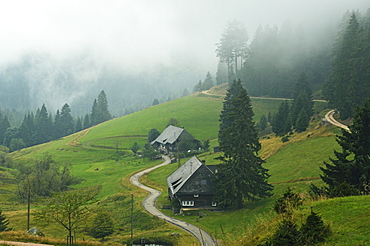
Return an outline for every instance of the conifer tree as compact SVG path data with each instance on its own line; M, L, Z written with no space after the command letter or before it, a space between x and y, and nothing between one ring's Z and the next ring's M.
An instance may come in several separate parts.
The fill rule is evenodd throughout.
M271 118L273 118L271 123L272 129L272 130L276 135L281 136L291 131L292 123L291 124L290 107L288 101L284 101L279 105L278 112Z
M79 131L83 130L83 126L82 119L81 117L77 117L76 123L75 126L75 132L79 132Z
M215 198L220 205L229 208L238 208L242 207L244 201L255 201L272 195L271 192L272 186L267 183L268 174L268 170L262 167L263 161L257 154L261 147L257 136L257 132L252 118L254 114L251 105L250 99L246 91L241 85L241 81L234 82L229 89L224 102L223 109L220 116L219 145L224 154L221 159L223 162L219 167L216 177Z
M323 92L325 96L329 101L329 104L339 110L342 119L346 119L352 116L355 108L363 102L369 95L364 95L362 91L369 91L370 87L365 79L365 74L369 72L364 68L369 66L363 61L365 61L363 52L366 45L361 43L362 30L355 14L353 13L344 32L343 36L339 38L333 51L334 58L332 64L332 72L326 84L325 84Z
M74 122L73 118L71 114L71 110L68 104L66 102L62 107L60 115L61 129L62 136L65 136L73 133L74 129Z
M291 110L291 118L292 124L299 132L305 131L308 126L310 117L313 115L313 106L312 93L307 81L305 73L302 73L299 78L296 84L293 93L293 100ZM299 125L298 130L297 128L297 122ZM298 122L298 118L300 118Z
M301 240L304 245L313 245L324 241L326 237L330 234L330 230L328 226L325 225L321 217L316 213L312 211L311 210L311 214L306 218L306 221L302 226L300 230L301 234Z
M111 217L108 213L109 212L103 212L99 211L97 215L95 217L93 221L93 227L90 232L93 237L96 238L104 240L104 238L114 233L114 227L113 221Z
M52 138L52 122L47 111L45 104L43 104L41 108L37 110L35 120L35 139L36 137L35 144L37 144L44 143L50 141Z
M9 227L9 223L10 223L9 221L2 212L0 209L0 232L7 231L9 231L13 229Z
M370 149L370 99L366 99L364 106L357 109L353 119L353 124L349 126L350 132L342 130L342 135L337 135L337 141L343 150L334 152L336 159L330 158L330 163L324 161L325 167L320 168L323 172L321 179L328 185L327 189L329 193L345 183L356 189L365 195L369 193L368 185L369 187L370 173L370 155L369 157Z

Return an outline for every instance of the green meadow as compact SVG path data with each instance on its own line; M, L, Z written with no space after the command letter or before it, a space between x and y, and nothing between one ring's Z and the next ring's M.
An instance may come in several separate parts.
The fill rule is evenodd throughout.
M150 129L155 128L162 132L171 118L177 119L182 126L196 138L202 141L209 139L212 147L217 146L219 118L223 100L222 96L210 96L199 93L173 101L154 106L126 116L114 119L94 127L61 139L12 153L14 160L30 163L45 153L50 153L59 164L69 163L72 173L84 181L73 187L76 188L100 185L98 198L100 205L113 212L116 219L117 233L110 237L110 241L127 239L130 233L127 221L130 209L130 197L134 193L135 201L135 210L138 214L136 218L135 236L156 234L165 237L177 231L181 236L176 240L179 246L192 239L188 234L168 224L158 222L141 209L141 199L147 194L127 182L130 176L137 171L159 164L162 160L150 161L134 156L129 148L135 141L142 147L146 142L147 135ZM320 125L320 116L311 125L307 132L292 135L289 142L283 144L280 139L273 136L261 139L262 146L261 155L271 176L269 180L274 186L274 196L255 203L246 204L245 208L240 210L212 212L204 210L201 218L196 212L177 217L201 227L218 239L222 239L226 245L234 245L235 240L242 240L249 232L257 233L252 228L258 228L258 224L274 218L271 207L276 199L289 187L306 196L310 183L321 184L319 167L333 154L333 150L338 148L335 139L336 130ZM24 231L26 208L25 204L19 203L13 193L16 189L16 182L10 182L0 188L10 192L2 192L0 206L17 230ZM143 177L143 182L162 191L162 195L157 202L158 206L169 204L166 195L167 190L166 177L178 168L178 164L174 163L156 170ZM253 97L252 102L256 122L264 115L275 112L281 101ZM216 158L219 154L208 152L198 156L209 164L219 164ZM64 234L57 230L55 225L48 225L44 230L54 237L63 238ZM306 204L320 208L320 212L325 213L325 204L331 200L314 203L307 196ZM325 108L326 104L322 102L314 102L317 112ZM333 242L337 242L339 237L334 230ZM34 210L43 204L39 202L33 205ZM368 242L370 236L366 235L361 242ZM336 231L334 224L338 221L328 218ZM172 214L170 210L163 210L164 213ZM5 173L10 174L9 170L0 170ZM363 198L365 202L370 203L369 199ZM180 163L184 163L187 159L181 159ZM361 229L356 230L361 235ZM355 213L352 220L356 220Z

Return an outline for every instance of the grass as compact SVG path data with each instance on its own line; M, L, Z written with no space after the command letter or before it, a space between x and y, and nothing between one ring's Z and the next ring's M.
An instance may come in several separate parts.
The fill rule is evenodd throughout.
M175 118L197 139L202 140L211 139L211 149L218 145L217 140L219 124L218 120L222 105L223 96L209 96L202 94L195 94L180 99L148 108L136 113L112 120L95 127L55 141L25 149L12 154L16 161L27 161L37 158L45 152L52 154L59 163L70 163L72 173L85 180L74 188L100 184L102 188L98 197L101 206L113 212L116 218L125 221L130 212L129 199L133 193L135 197L135 210L138 214L138 224L135 230L135 236L147 235L153 233L167 237L173 232L180 233L179 238L175 239L180 245L189 242L195 242L194 238L169 224L158 224L158 230L146 229L145 221L139 222L140 218L155 224L149 215L145 215L141 207L141 200L147 193L129 184L129 177L136 172L159 163L136 158L129 149L134 142L143 145L150 129L157 128L160 132L164 129L170 118ZM262 146L261 157L266 160L265 166L270 170L271 177L270 181L274 186L274 196L256 203L248 204L244 209L239 210L216 212L204 211L201 219L198 213L187 216L179 216L179 218L199 226L208 231L217 238L231 243L235 237L237 241L261 221L267 221L272 218L271 207L274 201L278 197L289 187L296 191L306 192L310 182L319 183L319 166L333 154L333 149L337 148L334 135L340 131L319 126L320 116L306 133L292 135L288 143L282 143L280 138L269 137L261 140ZM5 211L11 222L17 229L24 230L26 210L25 204L19 204L12 194L1 194L0 209ZM163 195L158 199L158 204L169 204L166 198L167 186L165 178L177 168L177 163L156 170L142 178L145 183L162 191ZM262 116L276 111L281 101L256 98L252 98L255 122ZM118 221L115 235L109 239L123 241L129 236L128 225ZM219 163L214 158L221 154L208 152L199 156L209 164L215 164ZM57 238L64 238L55 225L49 225L46 231ZM16 184L9 184L0 188L7 191L16 189ZM319 102L315 104L318 109L325 108L325 104ZM33 209L37 209L42 204L33 204ZM218 93L222 94L225 89L221 88ZM167 209L162 211L171 214ZM8 170L0 171L8 174ZM117 147L120 155L116 154ZM34 225L39 224L33 220Z

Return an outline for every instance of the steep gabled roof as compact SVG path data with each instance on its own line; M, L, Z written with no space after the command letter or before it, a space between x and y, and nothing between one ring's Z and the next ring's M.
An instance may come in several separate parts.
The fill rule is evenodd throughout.
M191 158L185 163L176 170L169 176L167 178L167 183L172 192L172 194L174 194L181 189L181 188L186 182L196 171L196 170L202 166L202 165L201 161L196 157L194 156Z
M184 130L185 129L181 128L170 125L153 141L150 143L152 144L156 143L165 144L167 143L172 144L176 141Z

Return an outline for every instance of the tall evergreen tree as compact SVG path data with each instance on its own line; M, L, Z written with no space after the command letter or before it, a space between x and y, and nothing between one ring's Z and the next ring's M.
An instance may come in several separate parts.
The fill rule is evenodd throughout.
M83 129L87 129L87 128L91 127L91 123L89 114L86 114L83 119Z
M352 116L355 108L363 102L369 95L365 95L362 93L364 90L369 91L370 86L368 85L368 81L364 81L364 74L368 69L363 69L369 65L364 63L364 54L362 53L363 49L361 43L362 29L354 12L350 18L350 19L342 37L340 37L334 47L333 53L332 72L329 79L324 88L323 92L331 105L340 111L341 117L342 119L346 119Z
M83 130L83 124L82 119L81 117L77 117L76 123L75 126L75 132L79 132L79 131Z
M263 161L257 154L261 147L257 136L257 132L252 118L254 114L251 105L250 99L246 91L241 85L241 81L234 82L229 89L224 102L223 109L220 116L220 124L219 139L220 147L224 152L224 156L221 158L223 162L219 167L216 177L215 198L220 205L225 207L238 208L242 207L244 201L254 201L271 195L272 186L267 183L268 174L268 170L262 167Z
M43 104L41 108L37 110L35 120L35 139L36 137L35 144L37 144L44 143L50 141L52 138L52 122L47 111L45 104Z
M98 108L98 117L100 122L99 123L106 121L111 119L112 117L109 111L108 106L108 102L107 97L103 89L98 96L97 104Z
M217 45L216 53L218 58L219 57L221 62L227 63L228 81L229 82L233 81L232 80L231 74L238 75L238 70L241 66L246 55L248 38L247 30L241 22L234 20L235 21L228 22L227 26L222 35L220 41ZM235 71L232 70L235 69Z
M10 127L10 123L7 117L7 116L3 115L0 111L0 143L2 143L4 139L4 137L6 130Z
M0 209L0 232L12 230L12 229L13 228L9 227L9 223L11 223L9 221L2 212Z
M355 188L359 191L366 194L369 194L370 166L370 99L367 99L363 107L357 109L353 121L353 125L349 125L350 133L342 129L342 135L337 135L337 142L342 148L341 152L335 150L334 152L336 159L330 157L330 163L324 161L325 167L320 168L323 172L321 178L328 186L327 188L330 194L330 192L345 183Z
M62 126L61 117L59 109L58 109L54 118L54 135L53 137L57 139L63 136L62 130Z
M19 136L24 142L26 146L31 146L35 144L35 137L34 139L35 133L35 121L34 116L32 112L28 112L24 117L24 118L20 127L20 131Z
M207 74L202 86L202 90L207 90L214 86L214 83L211 75L210 72L207 72Z
M293 99L291 110L291 115L292 125L296 127L298 117L302 110L305 112L305 119L308 121L302 122L302 118L301 116L300 123L300 131L304 131L309 124L309 119L313 114L313 105L312 92L310 88L309 87L305 73L301 73L296 84L295 85L292 97ZM308 125L305 128L304 125Z
M271 118L273 118L271 123L272 129L272 130L276 135L281 136L291 131L292 124L291 121L290 113L290 109L288 101L284 101L279 105L278 112Z
M60 115L61 129L62 136L65 136L73 133L74 131L74 122L73 118L71 114L71 110L68 104L66 102L62 107Z
M100 123L99 120L99 116L97 100L95 98L93 104L90 118L90 122L91 126L96 125L96 124Z

